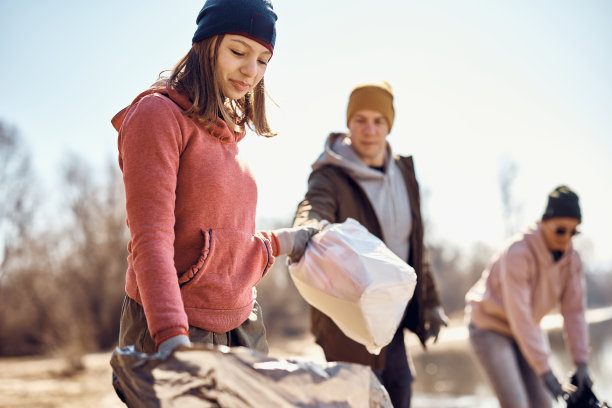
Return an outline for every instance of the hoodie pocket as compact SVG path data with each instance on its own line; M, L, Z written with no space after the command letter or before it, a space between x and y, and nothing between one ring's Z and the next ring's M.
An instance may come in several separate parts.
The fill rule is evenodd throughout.
M259 235L239 230L229 229L211 229L202 231L204 243L199 256L195 263L180 275L179 282L182 289L195 286L204 288L207 293L221 294L222 292L249 290L259 282L272 261L267 243Z
M179 280L179 284L181 288L186 285L194 279L205 266L210 255L211 250L212 232L212 228L207 231L201 231L202 235L204 239L203 247L198 258L195 263L180 275Z

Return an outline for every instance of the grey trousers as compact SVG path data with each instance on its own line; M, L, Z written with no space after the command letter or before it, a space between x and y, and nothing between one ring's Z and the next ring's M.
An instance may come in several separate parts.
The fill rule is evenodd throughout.
M264 354L268 354L268 346L260 305L255 300L252 312L247 320L235 329L222 333L218 333L191 326L189 328L189 337L191 342L233 347L242 346L252 349ZM128 296L124 297L120 322L119 345L120 349L132 344L136 351L151 354L155 353L155 343L149 332L143 307Z
M528 364L521 352L516 341L512 338L490 330L481 330L469 324L469 338L472 350L478 362L484 371L499 401L502 408L548 408L553 406L553 397L541 379Z

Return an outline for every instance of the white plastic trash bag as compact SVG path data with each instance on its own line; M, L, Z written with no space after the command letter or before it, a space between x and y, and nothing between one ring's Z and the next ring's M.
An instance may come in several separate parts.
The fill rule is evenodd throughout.
M408 303L413 295L416 284L416 275L413 268L396 255L379 239L370 233L356 220L349 218L343 223L330 224L321 231L312 237L300 262L289 264L289 272L299 292L307 302L331 318L344 334L355 341L364 345L370 353L379 354L380 350L391 341L398 327Z

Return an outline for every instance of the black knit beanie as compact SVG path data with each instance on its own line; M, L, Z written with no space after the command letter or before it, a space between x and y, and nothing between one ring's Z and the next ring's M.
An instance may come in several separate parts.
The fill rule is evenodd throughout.
M198 27L193 36L192 44L218 34L236 34L243 35L260 43L273 52L276 37L275 24L277 17L269 0L207 0L198 15L196 21Z
M581 222L581 213L578 196L571 190L567 186L563 185L558 187L551 192L548 197L548 202L544 213L541 220L544 220L556 217L568 217L577 219Z

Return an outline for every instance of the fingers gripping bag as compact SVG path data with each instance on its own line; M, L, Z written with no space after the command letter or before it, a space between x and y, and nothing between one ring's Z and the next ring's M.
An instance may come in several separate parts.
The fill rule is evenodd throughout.
M416 275L414 269L394 253L378 238L370 233L356 220L349 218L345 222L327 225L311 239L300 262L289 264L290 275L302 297L311 305L330 317L346 336L365 346L370 353L379 354L380 350L391 341L398 327L408 303L413 295L416 284Z

